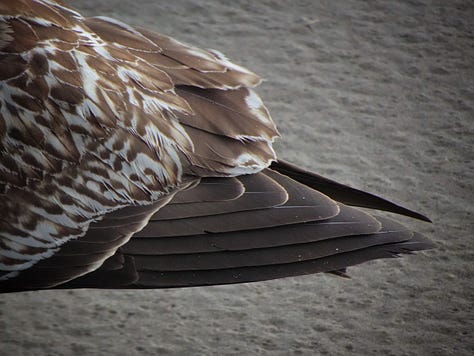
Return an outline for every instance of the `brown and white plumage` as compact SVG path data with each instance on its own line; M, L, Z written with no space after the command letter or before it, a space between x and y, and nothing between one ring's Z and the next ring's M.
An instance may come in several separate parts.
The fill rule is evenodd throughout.
M263 103L251 88L261 83L257 75L232 63L219 52L197 49L167 37L104 17L86 18L61 4L46 0L20 0L0 4L0 292L50 288L154 288L247 282L315 272L338 272L348 266L368 260L426 248L430 245L423 237L390 220L373 216L344 204L383 209L427 220L422 216L372 195L339 184L276 159L271 143L279 134Z

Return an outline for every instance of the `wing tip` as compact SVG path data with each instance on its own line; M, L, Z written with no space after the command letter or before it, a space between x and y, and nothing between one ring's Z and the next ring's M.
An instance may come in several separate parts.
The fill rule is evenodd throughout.
M322 192L332 198L345 204L367 208L376 209L394 213L427 222L432 223L434 222L425 215L397 204L371 193L354 188L324 177L308 170L303 169L291 163L281 160L277 160L272 163L271 168L276 170L302 183Z

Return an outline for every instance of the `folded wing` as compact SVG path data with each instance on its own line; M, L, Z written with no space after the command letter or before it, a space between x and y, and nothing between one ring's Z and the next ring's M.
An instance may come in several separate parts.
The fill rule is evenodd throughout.
M319 272L340 273L345 267L376 258L390 257L431 246L423 237L388 219L376 217L344 204L386 210L426 220L424 216L372 195L343 185L276 159L272 144L278 132L266 108L253 89L261 80L257 75L231 62L220 52L195 48L170 38L105 17L87 18L59 3L47 0L17 0L0 4L0 292L53 288L144 288L177 287L246 282Z

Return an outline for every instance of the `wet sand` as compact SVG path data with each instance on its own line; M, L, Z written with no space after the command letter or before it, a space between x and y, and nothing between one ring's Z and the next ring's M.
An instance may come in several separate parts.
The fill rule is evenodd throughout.
M266 354L347 355L469 355L474 353L473 322L474 144L474 3L467 1L293 1L174 1L161 4L153 0L113 1L76 0L69 3L87 15L106 15L159 31L198 46L219 49L235 61L252 69L267 79L258 89L284 136L275 146L281 157L344 183L382 195L428 215L435 223L429 224L402 218L403 222L430 237L437 245L437 249L400 259L378 261L350 268L351 279L317 275L242 285L171 290L141 291L64 291L27 293L0 296L0 355Z

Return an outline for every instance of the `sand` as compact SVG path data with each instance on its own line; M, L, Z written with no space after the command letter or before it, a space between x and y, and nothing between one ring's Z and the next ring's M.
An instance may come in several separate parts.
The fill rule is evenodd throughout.
M151 28L198 46L219 49L240 64L250 67L266 79L259 91L279 126L283 137L276 146L281 157L353 186L377 193L429 215L434 225L401 218L405 223L432 238L438 249L399 259L373 262L352 268L348 279L316 275L253 284L176 290L138 291L63 291L26 293L0 296L0 355L11 355L265 354L378 355L470 355L474 353L473 291L474 107L474 5L472 1L219 1L110 1L78 0L70 3L88 15L106 15Z

